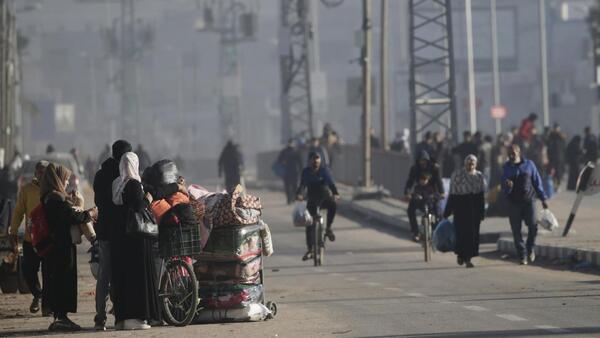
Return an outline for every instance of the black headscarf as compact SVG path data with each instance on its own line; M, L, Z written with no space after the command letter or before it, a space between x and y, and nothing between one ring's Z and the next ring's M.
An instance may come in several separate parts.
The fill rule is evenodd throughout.
M119 162L123 154L127 153L132 151L132 147L130 143L125 140L118 140L112 144L112 157Z

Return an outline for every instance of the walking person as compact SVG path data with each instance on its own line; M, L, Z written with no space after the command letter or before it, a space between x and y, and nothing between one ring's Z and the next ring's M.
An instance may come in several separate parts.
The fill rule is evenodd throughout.
M230 140L228 141L220 155L218 163L218 174L220 178L224 173L225 179L225 187L227 191L232 191L237 185L241 183L241 173L243 169L243 157L237 144Z
M584 164L591 162L595 165L598 158L598 151L599 153L598 147L599 147L597 138L591 131L591 127L585 127L584 132L584 139L583 143L584 155Z
M49 327L49 331L76 331L82 328L67 317L67 313L77 313L77 258L76 249L71 238L71 226L89 222L97 218L97 208L81 211L75 210L69 201L69 197L65 189L72 173L66 167L50 163L45 170L40 187L41 203L54 243L54 248L46 258L49 270L48 296L50 305L54 315L54 321Z
M503 165L502 188L508 199L509 218L515 246L520 264L525 265L529 262L535 261L535 242L537 234L536 209L535 203L536 199L540 199L544 209L547 209L546 198L541 177L538 170L533 162L523 157L519 146L515 144L509 148L508 156L509 160ZM523 220L528 228L528 234L526 244L523 240L521 231Z
M464 168L458 170L454 172L451 178L450 190L448 199L444 213L444 219L454 214L454 223L456 231L456 245L455 252L457 256L457 263L461 265L465 264L467 268L474 268L471 258L479 256L479 243L480 225L485 216L485 202L484 195L486 187L486 182L484 176L481 172L476 170L478 159L473 155L469 155L464 161Z
M33 297L30 307L30 313L37 313L40 309L40 301L41 299L42 316L49 316L51 312L48 302L48 271L47 264L34 250L31 237L31 221L29 215L40 204L40 184L45 170L49 163L46 161L38 161L35 166L34 177L31 182L24 185L18 193L15 208L12 217L9 233L14 244L18 245L18 230L25 217L25 231L22 245L23 251L23 260L22 264L24 277L27 285ZM40 284L38 273L41 267L42 273L42 284Z
M547 148L548 150L548 162L549 170L554 182L554 188L557 192L564 176L565 168L566 142L566 136L562 132L559 124L555 123L548 136Z
M287 200L287 204L291 204L295 198L295 192L298 185L299 176L303 168L302 158L299 152L294 145L294 141L290 139L287 145L280 153L278 157L277 162L281 164L283 168L283 182Z
M143 191L139 169L139 161L137 155L132 152L126 152L121 158L119 166L120 176L115 179L112 184L112 199L114 204L123 207L120 211L118 223L112 225L111 232L111 239L112 277L111 284L114 300L115 326L116 330L141 330L151 328L150 323L161 323L156 272L152 251L153 240L129 236L126 232L127 210L131 209L136 212L148 207L153 200L151 194Z
M567 190L572 191L576 190L577 181L580 171L581 162L583 157L582 140L581 136L577 135L572 138L567 147L566 152L566 157L568 168L568 173Z
M105 160L96 174L93 182L94 200L99 212L98 221L96 224L96 235L98 240L99 256L99 267L97 276L95 300L96 314L94 319L95 329L101 331L106 330L107 310L107 303L110 291L111 271L111 265L110 236L109 232L112 227L120 222L119 215L123 207L114 205L112 201L112 183L119 175L119 163L123 154L131 151L132 147L130 143L124 140L118 140L112 146L112 156Z

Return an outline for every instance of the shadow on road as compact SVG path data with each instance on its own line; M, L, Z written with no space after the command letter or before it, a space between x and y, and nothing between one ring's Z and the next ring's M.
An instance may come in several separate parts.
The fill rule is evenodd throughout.
M360 338L407 337L416 337L414 338L423 337L514 337L537 336L554 336L558 335L563 336L587 334L596 334L600 333L600 327L576 327L574 328L567 328L561 329L561 332L556 331L541 329L506 330L486 331L474 331L452 332L448 332L424 334L391 335L387 336L365 336Z

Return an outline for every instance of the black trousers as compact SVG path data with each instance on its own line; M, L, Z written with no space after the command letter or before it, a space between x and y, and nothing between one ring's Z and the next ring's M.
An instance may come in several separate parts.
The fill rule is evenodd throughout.
M333 223L336 213L337 208L337 204L333 197L329 196L321 199L308 199L307 204L307 209L313 218L314 219L317 215L317 208L323 209L327 209L327 216L326 225L327 229L330 229ZM314 225L306 227L306 241L308 249L312 248L315 241L314 234Z
M42 298L42 307L47 309L48 303L48 299L47 295L48 291L47 285L49 272L47 265L42 258L38 256L36 252L35 252L31 243L23 241L23 260L22 264L24 277L32 295L37 298ZM38 272L40 269L41 264L42 276L42 284L41 284L38 276Z
M298 178L297 176L293 176L289 177L287 176L283 178L284 187L287 200L287 204L291 204L295 199L295 195L298 184Z

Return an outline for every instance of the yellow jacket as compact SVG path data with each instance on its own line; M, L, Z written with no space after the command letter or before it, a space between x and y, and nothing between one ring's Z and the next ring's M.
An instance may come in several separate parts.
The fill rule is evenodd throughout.
M18 194L16 203L9 231L9 234L13 235L17 235L19 226L21 225L24 216L26 216L26 223L24 240L31 243L30 227L27 223L29 222L29 214L40 204L40 187L38 182L34 179L33 181L23 186Z

